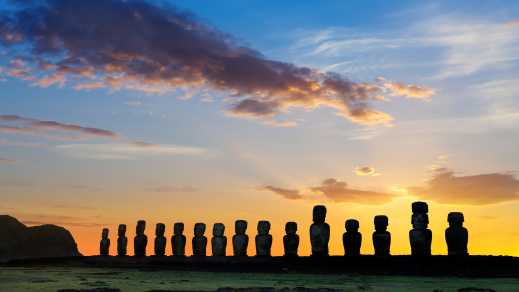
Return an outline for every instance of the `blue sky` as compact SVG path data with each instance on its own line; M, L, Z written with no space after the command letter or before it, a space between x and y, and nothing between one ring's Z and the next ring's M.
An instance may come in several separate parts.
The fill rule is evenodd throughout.
M510 219L517 208L519 183L514 174L518 169L519 74L519 5L512 1L410 1L224 1L167 1L172 5L193 15L192 24L201 24L227 34L232 45L231 53L242 54L237 46L255 50L260 64L273 60L313 69L316 76L304 73L310 87L316 84L326 89L324 72L336 72L350 86L372 91L360 105L351 98L326 94L308 98L306 88L254 87L247 92L238 84L216 90L211 76L202 78L207 83L180 88L148 82L154 78L131 80L119 87L98 84L92 89L78 88L110 73L98 66L94 75L82 79L69 70L64 75L66 79L50 84L38 83L48 73L37 68L30 58L38 55L26 49L35 44L30 30L0 30L3 42L1 53L0 127L0 187L3 198L0 208L31 221L41 218L63 224L79 222L115 224L119 218L134 220L125 210L139 210L157 220L168 213L165 206L155 210L161 202L181 204L188 220L194 220L187 210L203 210L228 203L242 208L239 214L257 217L269 211L275 219L285 218L282 210L291 209L290 215L299 218L316 202L328 203L335 210L352 209L361 217L360 208L378 208L407 216L408 202L417 199L430 200L438 209L459 208L472 212L474 222L480 222L488 207ZM478 251L516 253L518 249L481 244ZM175 43L175 35L164 29L162 39L168 46ZM126 39L148 44L129 28ZM252 108L235 101L250 100L266 104ZM13 71L30 67L29 80ZM352 109L357 108L378 113L355 116ZM7 36L24 36L16 45L9 44ZM95 134L86 127L110 131L113 135ZM76 217L71 215L77 206L87 206ZM498 225L484 224L482 233ZM97 37L79 34L78 40ZM156 42L150 51L159 55ZM53 121L59 124L43 125L41 121ZM285 198L287 193L296 194L296 199ZM56 210L56 204L71 207ZM331 178L335 180L331 186L324 182ZM122 72L136 72L128 66ZM30 128L23 131L5 127ZM172 17L185 20L175 12ZM62 58L58 53L49 60ZM14 121L8 115L19 116Z

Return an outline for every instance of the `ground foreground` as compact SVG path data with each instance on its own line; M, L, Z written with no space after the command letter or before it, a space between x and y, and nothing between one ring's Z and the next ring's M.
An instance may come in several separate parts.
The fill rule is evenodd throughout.
M51 292L64 291L104 291L109 292L122 291L126 292L131 291L215 291L219 289L223 291L408 291L519 291L519 278L469 278L447 277L391 276L377 276L346 274L255 273L203 272L147 269L90 268L86 267L41 267L0 267L0 291L12 292L33 291Z

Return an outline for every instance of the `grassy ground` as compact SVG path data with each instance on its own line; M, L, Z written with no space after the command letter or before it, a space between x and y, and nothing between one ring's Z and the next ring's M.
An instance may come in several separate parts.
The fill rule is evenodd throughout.
M340 289L348 291L458 291L458 289L470 287L492 289L496 291L519 291L519 279L501 278L480 278L476 279L462 278L383 276L285 274L239 273L220 273L165 271L141 271L133 269L124 270L116 269L44 267L46 268L0 268L0 291L12 292L31 291L54 292L59 289L70 288L79 289L101 287L119 288L123 291L180 290L210 291L223 287L245 288L250 287L270 287L281 288L285 287L328 288Z

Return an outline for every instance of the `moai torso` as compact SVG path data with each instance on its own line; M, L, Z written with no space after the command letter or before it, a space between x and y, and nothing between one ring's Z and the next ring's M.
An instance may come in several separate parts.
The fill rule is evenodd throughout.
M212 254L214 256L225 256L226 254L227 239L224 235L225 228L224 224L220 223L215 223L213 226L213 236L211 240Z
M411 254L415 256L430 256L431 252L432 232L427 227L429 222L428 215L428 207L426 203L422 202L413 202L412 207L413 213L411 222L412 220L413 229L409 233L411 248Z
M376 256L389 256L390 254L391 234L387 231L388 221L388 217L383 215L379 215L374 218L375 231L372 236L373 244Z
M182 223L175 223L174 226L174 234L171 239L172 247L172 252L174 256L185 256L185 252L186 238L183 234L184 228L184 224Z
M297 231L297 223L295 222L287 222L285 226L286 235L283 238L284 251L284 255L288 257L297 257L298 255L299 237L296 233Z
M127 244L128 240L126 236L126 226L125 224L121 224L118 226L118 230L117 249L117 255L120 256L126 256L127 254Z
M154 244L154 251L156 256L164 256L165 254L167 238L164 236L165 232L165 224L161 223L157 223L156 226L156 236Z
M246 234L247 225L247 221L243 220L237 220L235 223L235 233L236 233L233 237L233 252L234 256L247 256L247 250L249 238Z
M325 222L326 214L326 210L325 206L319 205L313 208L313 223L310 228L310 237L312 249L312 256L328 256L328 245L330 234L330 229L329 225Z
M259 221L257 226L258 234L255 238L256 250L256 255L259 256L271 256L272 237L269 233L271 227L270 222L266 221Z
M136 235L134 239L134 252L135 256L146 256L147 238L148 237L144 234L145 230L145 224L146 224L144 220L139 220L137 223L136 231Z
M206 227L207 226L203 223L196 223L194 227L194 236L192 240L193 254L193 255L198 256L206 256L207 239L204 235Z
M445 237L448 248L448 256L464 256L468 255L468 251L467 247L468 241L468 233L467 229L463 227L464 218L463 213L457 212L450 212L448 216L449 227L445 230Z
M109 236L109 232L108 228L103 228L102 233L102 238L100 242L100 255L103 256L108 256L109 254L110 240L108 236Z
M362 235L358 232L359 226L359 222L354 219L346 220L345 225L346 231L343 235L343 243L345 255L350 256L356 256L360 255L360 251L362 239Z

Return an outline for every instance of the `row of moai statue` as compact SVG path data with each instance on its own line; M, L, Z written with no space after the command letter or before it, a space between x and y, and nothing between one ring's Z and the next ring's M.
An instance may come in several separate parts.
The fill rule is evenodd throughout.
M411 254L415 256L431 256L432 231L428 228L428 205L424 202L413 202L412 207L412 216L411 221L413 228L409 233L409 238L411 246ZM310 228L311 254L316 257L328 256L328 246L330 235L330 228L326 221L326 206L318 205L313 208L313 223ZM449 227L444 231L449 255L467 255L468 231L463 227L464 217L461 212L451 212L448 216ZM374 219L375 230L372 235L372 240L376 256L390 256L391 234L387 231L388 217L384 215L376 215ZM344 255L349 256L359 256L363 237L359 231L359 221L349 218L345 223L346 231L343 236ZM269 233L271 226L269 221L259 221L257 227L258 233L255 238L256 256L271 256L272 237ZM247 250L249 238L246 232L248 223L244 220L236 220L235 225L235 234L232 238L233 256L247 256ZM288 222L285 226L286 234L283 239L284 256L298 257L299 239L296 222ZM227 238L224 234L225 226L221 223L214 223L213 228L213 236L211 240L212 256L226 256ZM206 256L207 239L205 235L206 227L205 223L196 223L194 227L194 236L192 240L193 256ZM173 256L185 256L186 238L183 223L175 223L171 240L172 252ZM145 231L146 224L144 220L137 221L136 234L134 241L134 256L145 256L148 241ZM165 224L157 223L155 233L154 250L155 256L164 256L166 252ZM118 227L117 256L126 256L128 241L126 234L126 225L122 224ZM100 255L109 255L110 242L108 229L104 228L102 232L102 238L100 242Z

